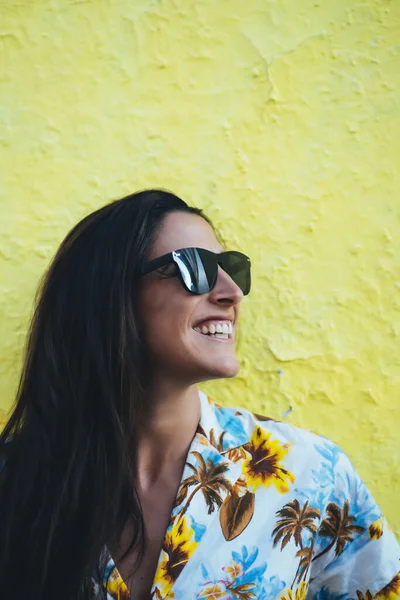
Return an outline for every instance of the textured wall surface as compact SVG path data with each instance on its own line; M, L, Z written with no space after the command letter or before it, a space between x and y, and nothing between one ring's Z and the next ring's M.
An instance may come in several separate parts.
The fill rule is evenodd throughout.
M144 187L163 186L207 210L231 247L241 249L253 257L253 293L243 302L240 353L242 369L237 379L206 384L206 390L225 404L240 405L310 428L335 440L349 455L399 535L400 454L398 412L400 381L400 168L400 2L387 0L161 0L3 0L0 9L0 198L1 204L0 405L5 412L13 400L20 366L20 354L38 280L65 233L80 217L110 200Z

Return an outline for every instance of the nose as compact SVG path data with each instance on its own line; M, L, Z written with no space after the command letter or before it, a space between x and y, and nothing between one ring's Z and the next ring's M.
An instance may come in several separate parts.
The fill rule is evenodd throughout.
M220 304L223 303L233 305L239 304L243 298L243 292L228 274L218 265L218 274L216 284L209 294L209 299L213 302Z

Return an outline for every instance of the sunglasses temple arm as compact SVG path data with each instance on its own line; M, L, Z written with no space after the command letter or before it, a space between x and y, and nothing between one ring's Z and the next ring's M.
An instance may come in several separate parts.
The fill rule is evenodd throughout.
M153 271L165 265L173 260L172 257L172 252L147 262L143 266L141 270L141 274L143 275Z

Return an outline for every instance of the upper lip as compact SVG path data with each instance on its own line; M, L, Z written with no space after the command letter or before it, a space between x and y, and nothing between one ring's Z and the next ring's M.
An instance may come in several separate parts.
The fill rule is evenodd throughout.
M230 321L233 325L234 321L234 317L225 315L224 316L220 315L212 315L203 318L197 321L193 327L197 327L198 326L205 321Z

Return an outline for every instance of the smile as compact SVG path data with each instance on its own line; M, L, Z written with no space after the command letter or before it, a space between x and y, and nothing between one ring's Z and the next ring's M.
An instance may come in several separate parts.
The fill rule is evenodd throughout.
M217 340L225 340L232 339L233 330L233 326L231 321L223 321L219 322L209 322L208 324L204 323L203 325L193 328L196 332L204 336Z

